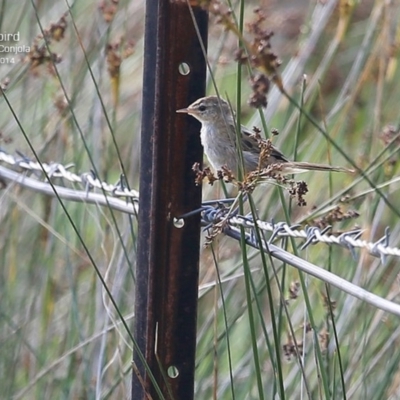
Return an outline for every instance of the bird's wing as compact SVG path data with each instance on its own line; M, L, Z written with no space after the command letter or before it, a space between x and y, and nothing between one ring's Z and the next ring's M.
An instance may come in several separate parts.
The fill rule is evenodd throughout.
M242 126L242 151L248 151L252 153L259 154L260 152L259 143L252 132L251 132L246 128ZM274 146L272 146L272 150L268 162L270 164L275 163L290 162L283 154L283 153Z
M270 156L269 163L281 163L290 162L283 154L282 152L275 147L273 147L272 151Z
M254 153L258 153L260 152L259 145L257 140L254 136L254 133L250 132L246 127L242 126L242 131L241 129L242 135L242 141L241 145L243 151L248 151Z

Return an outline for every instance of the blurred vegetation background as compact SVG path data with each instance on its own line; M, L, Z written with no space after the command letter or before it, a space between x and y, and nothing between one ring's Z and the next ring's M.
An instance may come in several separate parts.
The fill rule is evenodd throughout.
M398 173L400 80L399 61L400 29L399 1L241 1L232 6L239 21L243 10L244 37L251 41L248 24L256 20L255 7L264 13L263 27L274 32L271 49L282 61L279 71L290 98L302 104L302 112L272 85L265 114L266 136L275 128L281 133L272 140L288 158L351 167L349 160L367 175L380 191L357 174L304 174L309 189L306 206L300 207L275 185L256 189L253 196L261 219L322 226L332 224L336 233L360 226L365 240L377 241L390 226L393 246L399 246L400 216L398 185L395 179ZM65 211L58 201L9 184L0 190L0 344L0 374L3 378L1 398L26 399L113 399L130 398L132 345L83 247L84 242L128 324L133 327L134 273L137 225L134 218L96 206L65 202ZM299 275L298 270L268 259L269 281L265 277L259 251L241 248L240 243L219 234L210 246L202 248L199 295L196 399L237 399L306 398L400 399L399 318L383 312L313 278ZM33 160L32 147L42 161L74 165L74 172L96 171L101 179L113 183L119 179L123 166L131 187L138 187L144 20L144 1L88 1L38 0L1 3L0 33L20 33L17 46L30 46L31 52L0 53L0 82L8 98L0 97L0 147L11 155L20 152ZM385 263L359 250L355 259L348 250L319 244L300 252L301 242L283 242L279 244L301 257L393 302L399 302L399 260L388 258ZM262 128L259 112L247 104L252 92L248 69L244 66L238 80L238 36L226 30L218 13L210 13L209 58L219 93L241 110L242 122ZM204 184L204 200L225 197L223 186ZM344 158L306 116L312 117L349 159ZM253 290L247 291L243 270L251 270ZM70 224L69 217L78 228L80 239ZM73 187L72 183L56 180L57 184ZM208 94L216 93L210 79ZM303 373L298 362L299 351L304 367ZM228 185L226 189L233 195L236 189Z

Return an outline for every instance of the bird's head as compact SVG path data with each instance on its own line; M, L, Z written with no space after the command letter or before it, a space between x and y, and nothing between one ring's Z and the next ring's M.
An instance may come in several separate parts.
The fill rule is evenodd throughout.
M186 108L178 110L177 109L177 113L186 113L194 117L203 123L216 123L225 118L229 120L232 119L232 114L228 103L224 100L215 96L208 96L197 100Z

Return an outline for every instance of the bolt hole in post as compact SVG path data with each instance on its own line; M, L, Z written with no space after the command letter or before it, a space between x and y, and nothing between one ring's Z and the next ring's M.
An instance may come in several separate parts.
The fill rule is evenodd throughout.
M182 218L175 218L174 216L173 222L174 226L179 229L184 227L185 223L184 219Z
M179 73L184 76L188 75L190 72L190 68L189 64L183 62L179 64L178 69Z
M176 378L179 376L179 372L178 368L172 365L168 367L167 371L168 377L175 379Z

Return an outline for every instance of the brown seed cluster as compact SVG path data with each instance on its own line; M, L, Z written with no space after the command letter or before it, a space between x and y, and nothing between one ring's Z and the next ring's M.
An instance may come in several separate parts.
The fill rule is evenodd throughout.
M13 142L13 141L12 137L7 135L7 136L3 134L4 133L0 131L0 143L3 142L5 144L9 144Z
M45 30L44 33L48 40L53 40L58 42L65 38L65 32L68 25L66 20L67 14L65 13L60 19L59 21L51 25L49 30Z
M303 341L294 339L289 335L288 341L282 346L283 352L288 361L289 361L294 357L302 356L304 352L304 346ZM330 336L328 329L324 326L323 326L318 333L318 339L321 351L325 353L328 349ZM305 329L306 327L306 333L312 332L312 328L310 323L307 323ZM303 332L304 325L300 327Z
M118 9L119 0L112 0L110 1L102 1L100 5L99 4L99 8L102 13L105 22L110 24L113 20L116 13Z
M329 340L330 336L328 331L326 327L322 328L318 335L320 347L322 352L325 353L328 349L329 344Z
M258 74L255 76L250 78L250 81L252 90L252 94L249 99L248 102L251 107L257 108L262 107L267 108L267 96L270 86L270 80L263 74Z
M262 165L265 165L270 157L272 153L273 149L273 145L271 140L262 138L259 134L255 134L254 136L258 143L258 146L260 150L259 163L259 169L262 169Z
M109 73L112 78L118 77L120 73L120 69L122 61L128 57L133 54L135 45L134 41L130 41L121 46L122 38L115 42L107 44L106 52L107 58L108 69Z
M196 177L195 178L195 184L197 185L201 185L204 179L208 178L207 179L210 185L211 185L215 184L213 183L218 180L212 172L210 168L206 167L203 169L200 168L200 163L197 162L193 164L192 169L195 173Z
M10 78L9 77L5 77L0 83L0 94L2 91L6 91L10 82Z
M38 68L43 65L45 65L50 73L54 76L54 64L59 64L62 60L61 56L51 51L50 46L53 41L58 42L65 38L65 33L68 25L67 22L67 12L55 23L51 24L49 29L45 29L42 34L38 35L34 40L31 46L31 50L27 56L30 64L30 70L36 75L40 74Z
M120 48L120 44L121 43L118 42L114 43L108 43L106 49L106 51L108 70L111 78L115 78L119 76L120 74L120 68L122 60L121 57L119 50Z
M120 79L120 71L121 65L123 60L133 54L134 50L134 42L130 41L121 45L123 38L120 38L119 40L113 43L108 43L106 49L106 57L109 75L110 76L113 100L115 105L117 104L119 99Z
M249 34L252 38L249 42L245 42L246 54L250 55L246 58L243 53L238 60L240 63L249 62L252 67L260 71L260 72L250 78L251 87L253 92L249 99L249 104L253 107L258 108L267 106L267 97L270 87L270 80L277 84L278 88L283 89L282 81L278 72L281 62L276 54L272 50L271 40L273 36L273 32L264 27L266 18L264 12L259 8L254 10L256 16L255 20L247 25L247 29Z
M275 53L272 51L271 40L273 36L273 32L264 27L266 17L263 11L259 7L253 11L256 16L255 20L247 25L248 31L253 37L252 41L250 43L250 61L253 66L262 70L266 75L271 77L276 84L276 81L279 76L278 69L281 64L281 62Z
M293 182L295 181L290 181L290 185L289 194L294 198L296 198L298 206L306 206L307 204L304 198L305 195L308 191L308 187L306 182L305 181L301 181Z
M293 300L296 299L297 299L300 289L300 284L298 281L294 281L290 283L289 290L289 299Z
M323 299L323 303L324 307L327 311L328 315L330 312L330 310L335 310L337 306L337 302L326 295L325 293L321 292L321 295Z
M386 146L392 143L397 144L395 145L400 145L400 131L393 125L386 125L383 129L380 135L379 135L383 142Z
M400 146L400 130L393 125L386 125L379 136L380 138L383 142L385 146L397 146L395 147ZM397 153L391 157L388 161L388 163L389 167L394 166L395 166L399 158Z
M334 224L333 223L356 218L361 214L354 210L343 211L342 206L337 206L332 210L330 210L327 214L320 218L315 220L311 221L312 226L315 226L321 229Z
M260 7L254 10L255 16L255 20L246 25L246 31L243 35L232 16L232 11L223 3L219 0L198 0L198 5L204 9L208 10L210 14L216 17L216 22L224 27L224 29L231 32L238 37L241 46L235 53L235 60L243 64L247 63L253 68L260 71L250 77L250 82L253 92L249 100L250 105L257 108L267 106L267 96L270 86L270 80L275 83L282 92L284 91L282 80L278 71L281 62L278 57L272 50L271 39L274 33L265 27L266 21L266 16Z
M283 352L287 360L291 360L293 356L294 357L302 356L303 354L303 343L300 339L300 341L296 340L296 345L295 343L293 339L294 338L289 338L288 342L284 344L283 343L282 349L283 347Z
M64 117L67 115L68 107L68 103L64 95L60 95L56 97L53 103L56 109L60 115Z

